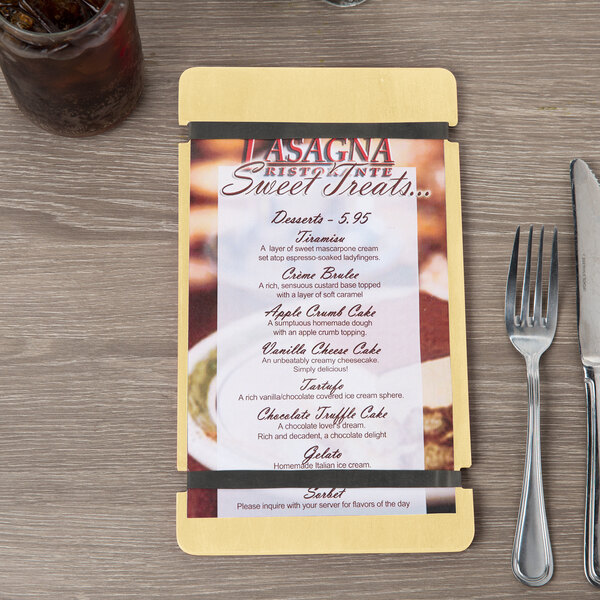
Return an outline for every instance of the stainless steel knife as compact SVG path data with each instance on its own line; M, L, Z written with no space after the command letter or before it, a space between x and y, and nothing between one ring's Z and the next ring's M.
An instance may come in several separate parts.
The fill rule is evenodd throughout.
M571 162L571 180L575 228L576 263L577 267L577 300L579 344L584 373L587 405L587 441L588 445L587 466L586 501L584 536L584 567L586 576L590 583L600 587L599 531L598 520L600 515L599 504L599 431L600 401L600 187L594 174L586 163L579 158Z

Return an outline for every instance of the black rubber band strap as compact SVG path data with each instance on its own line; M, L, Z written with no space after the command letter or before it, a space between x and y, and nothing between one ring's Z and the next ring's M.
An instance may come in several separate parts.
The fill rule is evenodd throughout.
M221 471L188 471L188 489L264 489L287 488L417 488L442 487L461 487L461 472L444 470L415 471L411 470L328 470L272 471L250 470L225 470Z
M448 123L444 122L412 123L297 123L275 122L270 123L258 122L190 122L189 127L190 139L267 139L332 138L381 138L404 139L448 139Z

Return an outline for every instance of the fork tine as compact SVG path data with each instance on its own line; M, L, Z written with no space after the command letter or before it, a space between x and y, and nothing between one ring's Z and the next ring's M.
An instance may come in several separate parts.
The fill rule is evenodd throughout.
M540 324L542 320L542 297L543 293L542 286L543 252L544 226L542 226L540 234L538 257L536 272L536 277L534 293L534 300L533 323L536 324Z
M528 243L526 259L524 271L523 286L522 290L521 305L520 320L521 324L527 324L527 317L529 316L530 298L530 281L531 257L533 226L530 226L529 231Z
M547 328L555 329L557 321L558 303L558 266L557 227L554 228L552 247L550 273L548 287L547 321Z
M516 230L516 231L510 265L507 280L505 300L505 321L507 326L514 325L515 316L516 294L516 285L518 258L520 231L520 225Z

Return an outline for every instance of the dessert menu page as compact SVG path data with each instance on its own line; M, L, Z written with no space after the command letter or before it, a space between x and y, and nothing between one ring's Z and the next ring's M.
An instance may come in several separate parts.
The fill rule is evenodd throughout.
M189 354L190 381L188 451L198 468L221 470L269 470L370 469L415 470L453 468L444 179L443 141L376 138L312 138L281 140L193 140L191 182L204 192L190 195L199 208L213 207L213 218L203 235L200 250L190 247L190 294L193 287L194 258L213 274L217 331L194 345ZM271 489L218 490L215 504L218 517L401 514L454 510L453 489L393 488L289 488Z

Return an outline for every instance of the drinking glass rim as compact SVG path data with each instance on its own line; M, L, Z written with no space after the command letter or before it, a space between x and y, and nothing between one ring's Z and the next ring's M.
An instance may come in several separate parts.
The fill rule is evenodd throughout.
M0 14L0 28L3 28L22 41L30 42L53 41L62 41L70 38L74 33L76 34L87 28L106 13L113 0L105 0L104 4L93 17L81 24L73 28L67 30L55 32L38 32L22 29L14 25L7 20Z

